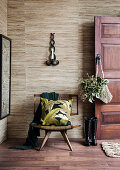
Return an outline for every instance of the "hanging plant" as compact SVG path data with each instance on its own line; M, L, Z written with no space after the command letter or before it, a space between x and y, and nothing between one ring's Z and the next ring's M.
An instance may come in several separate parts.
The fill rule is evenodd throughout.
M104 87L109 81L106 79L99 77L95 77L94 75L90 76L87 74L88 78L87 79L83 79L80 84L81 84L81 90L82 100L85 101L86 99L90 102L93 103L95 99L96 98L100 98L101 90L103 89L103 85Z

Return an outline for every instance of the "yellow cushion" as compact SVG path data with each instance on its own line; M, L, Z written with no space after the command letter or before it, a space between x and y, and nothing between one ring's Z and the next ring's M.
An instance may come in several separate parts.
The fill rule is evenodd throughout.
M69 101L65 100L59 100L55 101L42 98L41 97L42 113L42 117L41 122L42 120L42 125L47 125L45 126L52 125L61 125L65 126L67 125L71 125L71 120L70 115L72 107L72 99L68 100Z

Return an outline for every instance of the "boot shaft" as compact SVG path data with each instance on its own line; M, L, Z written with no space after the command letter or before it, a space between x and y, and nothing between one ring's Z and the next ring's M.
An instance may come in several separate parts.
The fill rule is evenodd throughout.
M92 118L91 119L91 135L92 141L92 145L96 146L97 144L96 136L97 126L97 119L98 118L94 117Z
M97 128L97 117L92 117L91 120L91 132L96 134Z
M86 117L84 119L84 125L85 123L84 129L85 127L84 131L85 129L85 133L90 133L91 120L90 118Z
M85 124L84 128L85 136L85 140L86 146L90 146L90 124L91 120L89 118L85 117L84 120L84 126Z
M92 141L92 145L96 146L97 144L96 138L97 124L97 117L93 117L91 118L85 117L84 120L84 126L85 124L84 128L85 136L86 145L89 146L90 146L90 137Z
M98 121L97 117L94 117L90 118L86 117L85 116L84 121L85 127L84 125L85 129L85 132L88 131L93 133L94 131L96 134L97 126L97 119Z

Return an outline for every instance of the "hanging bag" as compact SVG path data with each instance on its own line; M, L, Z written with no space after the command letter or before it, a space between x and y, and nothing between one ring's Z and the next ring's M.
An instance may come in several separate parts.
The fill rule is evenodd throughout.
M100 93L99 98L99 99L105 103L107 103L111 102L113 96L112 95L109 90L108 86L106 85L104 85ZM99 55L96 61L96 79L98 76L98 70L99 72L98 67L100 65L102 76L103 80L104 78L104 74L101 61L100 56L101 55Z

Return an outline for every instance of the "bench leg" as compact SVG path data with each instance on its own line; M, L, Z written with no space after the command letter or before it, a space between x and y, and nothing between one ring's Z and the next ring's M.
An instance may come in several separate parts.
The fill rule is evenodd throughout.
M43 148L51 133L51 131L47 131L42 143L41 148L40 146L40 150Z
M65 141L69 147L71 151L73 150L69 140L66 132L65 131L61 131L61 133Z

